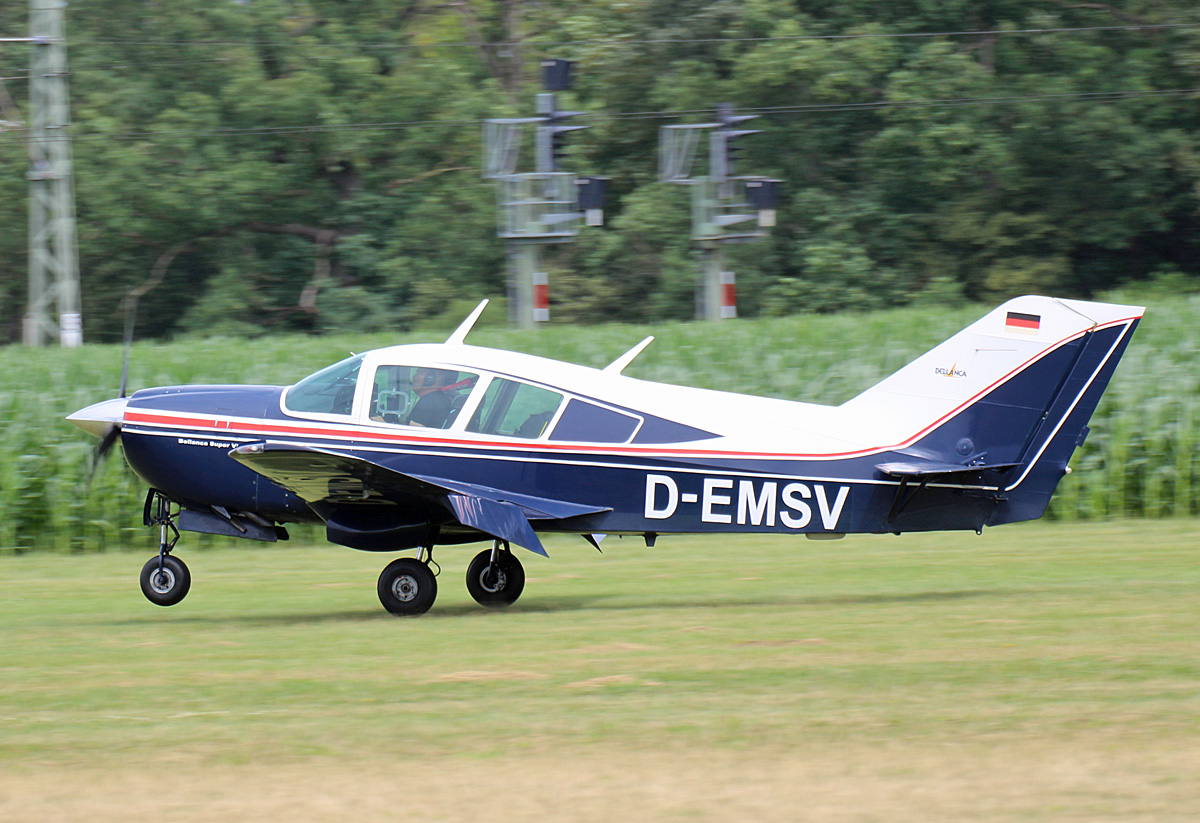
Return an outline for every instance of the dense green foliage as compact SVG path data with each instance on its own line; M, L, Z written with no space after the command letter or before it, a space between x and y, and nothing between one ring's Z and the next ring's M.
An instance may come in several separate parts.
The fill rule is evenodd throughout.
M830 404L842 403L977 318L977 309L908 308L822 316L771 318L719 324L675 323L646 328L615 325L578 329L552 326L532 335L484 326L473 332L470 340L480 345L515 349L598 367L608 363L651 330L658 339L626 371L641 378ZM14 346L0 349L0 371L10 388L0 395L0 554L33 550L94 551L153 544L156 537L140 525L144 485L130 474L117 451L92 474L91 455L96 442L63 420L71 411L114 395L122 362L119 346L32 350ZM1200 514L1200 375L1193 364L1200 348L1200 330L1193 319L1200 310L1200 297L1179 301L1154 300L1093 419L1091 435L1072 461L1075 471L1063 481L1051 507L1051 517L1074 520L1118 516L1164 517ZM253 342L215 338L133 347L130 388L189 383L291 383L350 352L401 342L442 340L450 328L406 335L277 336ZM187 545L226 543L227 539L187 534ZM321 539L323 535L301 530L301 535Z
M789 314L1040 291L1079 296L1150 277L1188 289L1200 273L1200 106L1200 10L1184 0L1106 4L996 0L982 3L749 0L605 0L593 3L519 0L196 3L109 1L71 5L67 20L86 332L92 342L120 339L120 300L131 288L162 280L142 301L138 334L396 330L445 311L449 296L498 295L504 290L504 247L495 234L494 187L480 176L481 120L532 113L540 58L558 56L576 60L576 82L563 107L591 112L588 131L572 135L571 170L612 177L609 225L550 255L556 321L652 321L689 316L696 260L687 234L687 191L655 181L659 126L705 119L720 100L761 114L742 170L787 181L779 226L769 240L735 249L743 313ZM25 299L25 164L19 130L0 134L0 340L14 340ZM19 109L26 105L26 45L0 52L0 75ZM26 30L25 5L0 6L0 34Z

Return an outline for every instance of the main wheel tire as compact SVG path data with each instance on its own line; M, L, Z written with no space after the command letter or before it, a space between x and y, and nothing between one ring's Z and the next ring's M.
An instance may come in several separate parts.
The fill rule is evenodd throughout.
M437 588L436 577L426 564L414 558L401 558L390 563L381 573L378 583L378 595L381 603L388 612L400 616L417 616L428 611L436 600Z
M521 596L525 583L525 573L519 560L509 551L497 551L494 569L491 562L492 550L488 549L481 552L472 560L467 570L466 581L468 591L479 604L489 608L503 608L512 604Z
M140 576L140 586L145 597L154 604L166 607L175 605L184 599L190 589L191 575L186 565L176 557L169 555L162 558L161 569L159 557L153 557L143 566Z

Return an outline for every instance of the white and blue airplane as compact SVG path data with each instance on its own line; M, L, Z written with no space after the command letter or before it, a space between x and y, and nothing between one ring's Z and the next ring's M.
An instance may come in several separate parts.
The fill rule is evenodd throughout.
M284 523L321 523L330 542L372 552L418 551L389 563L378 580L382 606L396 615L424 614L436 600L434 546L492 541L468 566L467 588L483 606L508 606L521 595L526 577L512 544L545 556L539 533L575 533L596 544L604 534L639 535L651 546L660 534L782 532L826 539L852 533L970 530L1041 517L1144 311L1144 308L1027 295L1011 300L866 391L835 407L642 381L621 373L653 339L648 337L602 370L465 343L485 300L444 343L382 347L333 364L291 386L191 386L151 388L84 408L67 418L108 445L119 439L129 466L149 485L143 520L160 529L160 550L142 569L141 590L154 603L173 606L188 593L191 573L172 552L182 530L270 541L287 538Z

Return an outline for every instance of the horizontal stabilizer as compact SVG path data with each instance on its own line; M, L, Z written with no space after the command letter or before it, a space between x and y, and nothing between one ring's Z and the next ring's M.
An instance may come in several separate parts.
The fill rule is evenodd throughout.
M892 462L875 465L877 470L891 476L903 478L928 478L942 476L975 473L982 471L1006 471L1018 465L1014 463L980 464L969 465L937 462L933 461L913 461L911 462Z

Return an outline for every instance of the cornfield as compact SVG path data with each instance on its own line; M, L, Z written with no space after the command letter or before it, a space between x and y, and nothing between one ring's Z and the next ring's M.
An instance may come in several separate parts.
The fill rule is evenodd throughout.
M659 339L625 371L635 377L835 405L858 393L983 314L982 306L947 309L915 308L863 314L743 320L716 325L676 324L647 329L616 325L588 328L551 326L533 333L481 328L469 338L474 344L521 350L594 366L605 365L650 332ZM155 546L155 537L140 525L144 486L124 466L117 451L95 468L92 457L96 441L64 421L65 414L117 394L123 352L115 346L35 350L9 345L0 354L0 554L44 550L80 552ZM1072 460L1073 473L1060 484L1049 515L1060 520L1193 515L1199 512L1196 447L1200 434L1198 349L1200 296L1153 302L1091 423L1091 435ZM133 346L129 388L197 383L289 383L354 351L406 342L444 340L445 332L394 336L283 337L252 340L213 339ZM219 538L188 534L189 546L204 546Z

